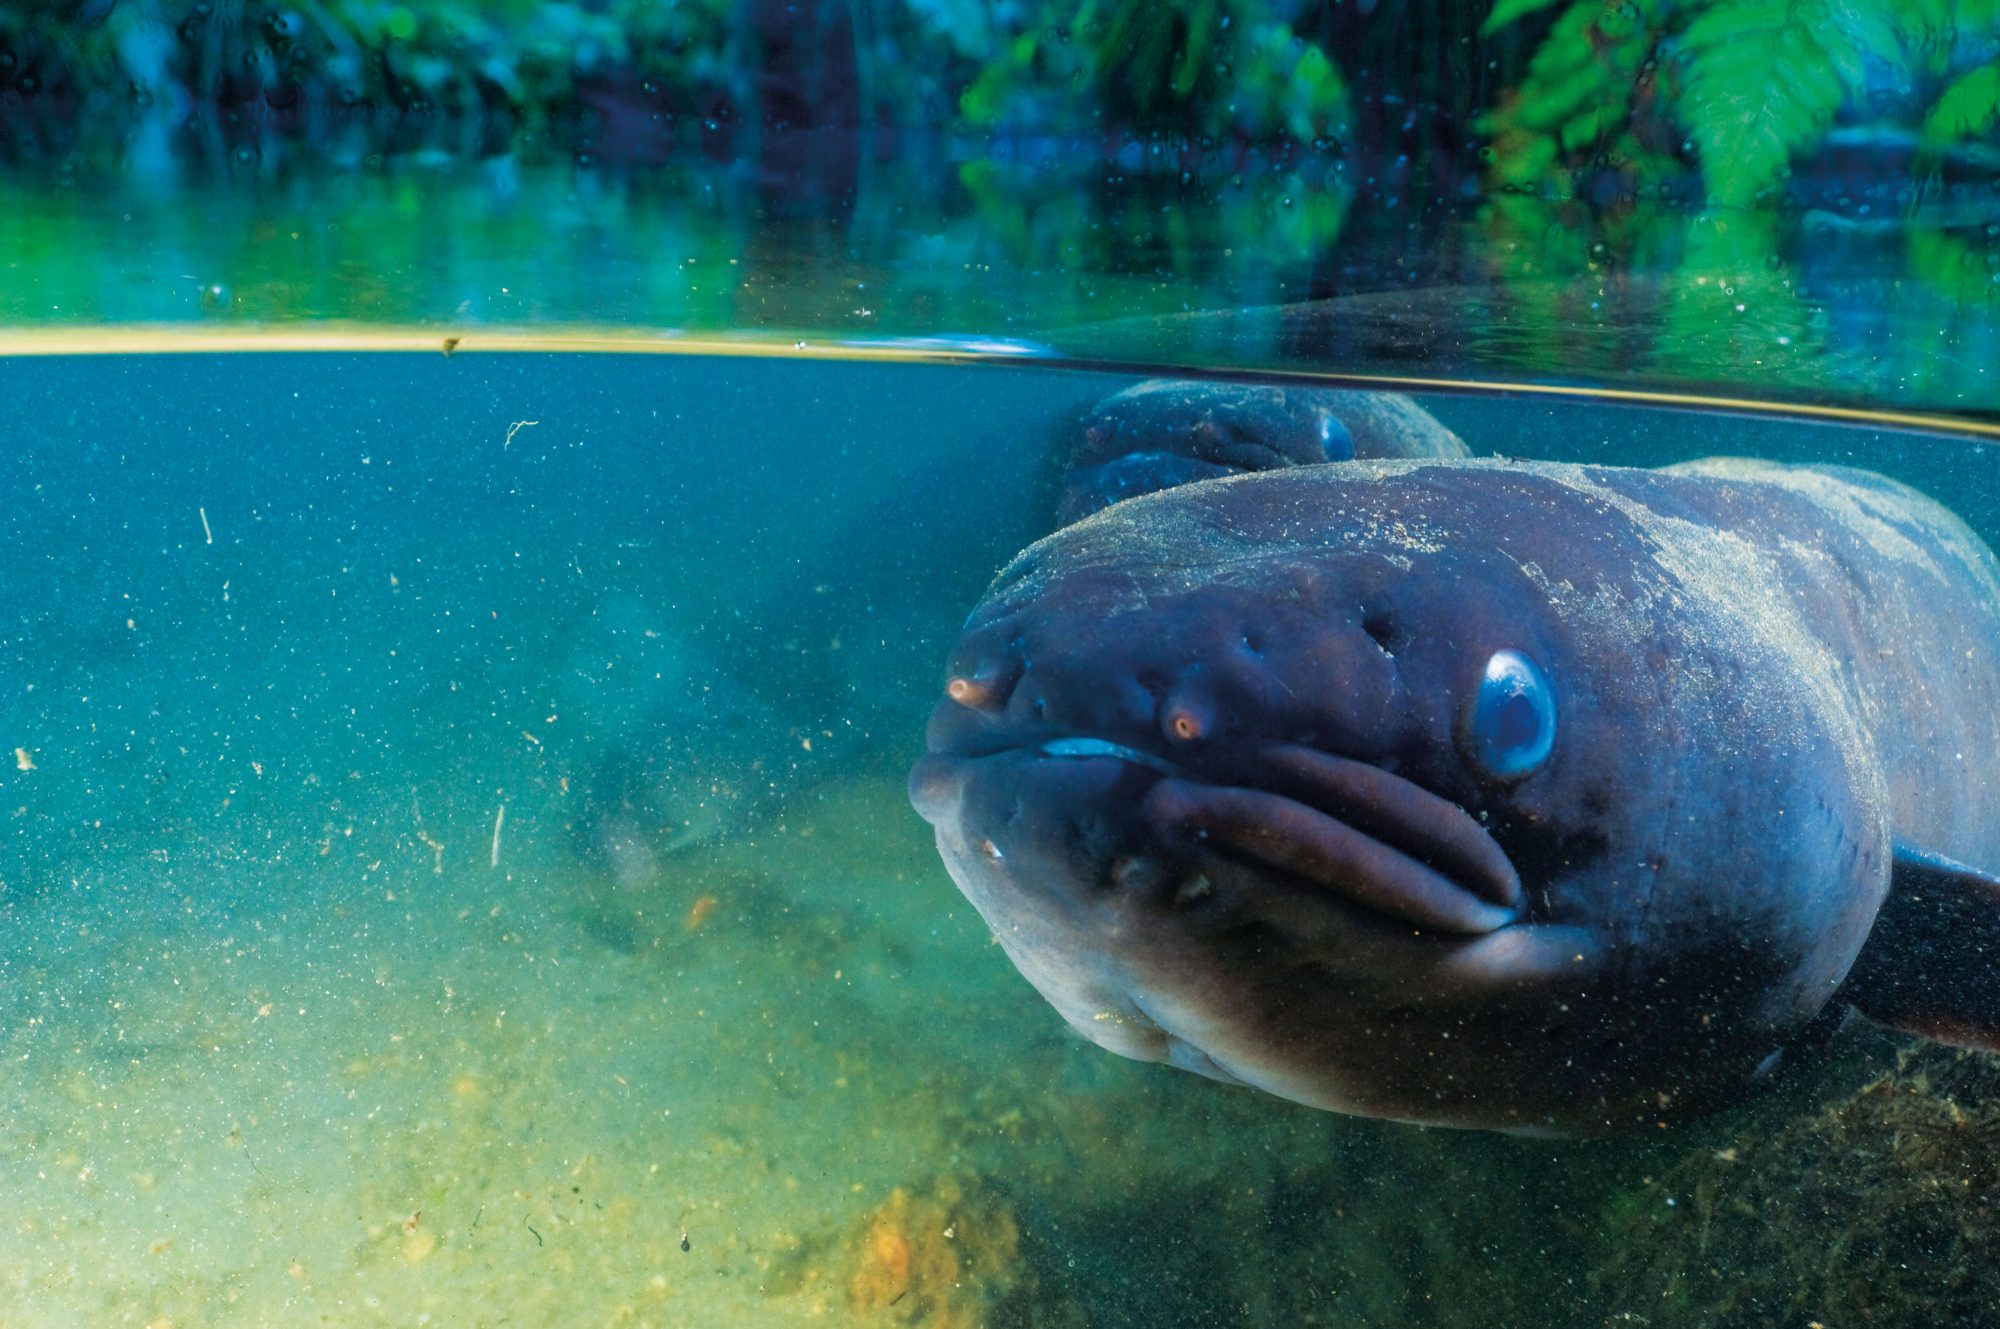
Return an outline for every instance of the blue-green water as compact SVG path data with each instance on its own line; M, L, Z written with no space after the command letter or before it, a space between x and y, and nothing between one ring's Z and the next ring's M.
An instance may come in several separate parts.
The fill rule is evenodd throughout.
M9 425L0 476L0 1000L0 1324L1466 1324L1702 1323L1712 1302L1658 1303L1672 1250L1706 1251L1707 1216L1689 1159L1744 1159L1851 1095L1894 1056L1891 1039L1856 1031L1822 1072L1671 1139L1603 1144L1528 1142L1339 1119L1104 1054L1070 1035L1006 962L945 875L902 789L951 637L997 565L1045 529L1064 424L1129 379L1045 370L582 355L260 355L49 359L0 362ZM1648 465L1723 451L1866 465L1944 496L1990 539L2000 532L2000 452L1959 438L1485 396L1424 399L1478 451ZM1991 1245L1991 1228L1936 1256L1940 1277ZM1745 1313L1805 1324L1812 1305L1750 1303ZM1852 1213L1803 1213L1834 1241Z

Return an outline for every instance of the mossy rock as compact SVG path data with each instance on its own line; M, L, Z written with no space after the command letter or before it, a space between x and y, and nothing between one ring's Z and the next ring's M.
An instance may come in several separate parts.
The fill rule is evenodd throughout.
M1769 1133L1687 1156L1650 1183L1642 1203L1614 1204L1607 1234L1613 1252L1594 1276L1596 1303L1611 1313L1607 1320L1658 1326L1868 1326L1875 1329L1989 1322L2000 1293L2000 1058L1923 1044L1900 1052L1892 1069L1840 1102L1775 1124Z

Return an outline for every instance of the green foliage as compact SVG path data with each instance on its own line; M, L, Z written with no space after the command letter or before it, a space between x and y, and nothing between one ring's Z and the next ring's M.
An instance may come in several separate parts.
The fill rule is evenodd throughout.
M1085 0L1081 5L1041 0L1005 30L990 37L994 51L959 102L967 124L980 128L1056 126L1073 130L1097 128L1264 140L1287 136L1304 141L1347 134L1350 94L1340 71L1324 50L1302 38L1258 0Z
M1698 12L1681 35L1680 57L1687 72L1683 110L1697 144L1711 201L1741 206L1756 201L1781 180L1793 159L1821 141L1843 103L1863 85L1863 52L1900 52L1886 7L1835 0L1735 0Z
M1172 102L1188 99L1205 76L1204 59L1218 40L1220 21L1226 17L1218 0L1189 0L1186 5L1131 4L1113 5L1106 15L1095 51L1098 76L1122 87L1125 96L1141 113L1156 113Z
M1559 0L1498 0L1481 28L1482 35L1489 35L1523 18L1552 6Z
M1283 23L1270 23L1254 26L1243 41L1243 56L1232 91L1232 111L1238 128L1253 132L1283 131L1301 142L1323 137L1344 138L1350 133L1348 88L1337 65L1318 47L1298 37Z
M1614 164L1657 171L1654 154L1632 132L1633 102L1651 96L1655 83L1655 49L1661 33L1662 13L1671 9L1671 0L1579 0L1562 14L1531 60L1526 79L1479 126L1493 139L1492 175L1502 187L1531 189L1550 184L1561 197L1569 193L1570 165Z
M160 108L170 114L189 103L352 106L383 105L467 115L501 111L531 125L574 109L582 90L592 82L651 79L658 102L675 110L694 110L725 90L734 65L731 0L549 0L490 0L297 0L296 5L268 7L245 0L39 0L0 14L0 48L17 47L33 52L43 87L66 82L82 94Z
M498 115L534 129L610 99L657 113L759 123L761 90L778 83L806 90L858 81L861 124L929 125L956 104L962 127L980 130L1205 137L1253 142L1339 138L1350 132L1348 84L1332 56L1291 26L1295 0L1029 0L998 7L964 0L900 0L876 6L824 0L799 6L796 22L822 17L830 45L799 44L771 57L746 0L291 0L24 0L0 7L0 49L33 70L24 92L67 86L99 108L139 106L176 119L208 107L390 108L463 117Z
M1491 178L1496 185L1566 198L1584 181L1607 169L1624 174L1634 195L1690 162L1699 167L1708 200L1720 206L1750 206L1773 201L1793 165L1816 152L1841 117L1867 124L1883 86L1905 86L1930 102L1922 121L1923 142L1935 153L1989 135L2000 122L2000 73L1994 43L2000 32L1999 0L1571 0L1535 52L1525 77L1481 123L1492 140ZM1502 0L1487 23L1490 31L1548 6L1541 0Z
M1945 230L1916 230L1909 237L1909 260L1912 271L1931 288L1947 296L1955 304L1963 308L1993 310L2000 307L2000 236L1987 236L1983 226L1969 235Z
M675 110L692 110L716 83L714 62L678 64L663 57L666 51L691 47L727 53L730 43L728 0L663 5L626 0L600 7L574 3L467 6L439 2L387 3L383 0L324 0L318 31L347 55L339 67L354 94L364 100L406 102L415 97L432 106L463 113L501 106L533 122L570 105L591 81L639 78L668 81L655 93Z
M1881 125L1920 139L1925 170L2000 131L2000 0L1494 0L1479 28L1489 47L1476 55L1498 90L1478 123L1490 149L1489 184L1563 201L1584 190L1642 198L1697 169L1710 202L1737 207L1775 200L1791 168L1818 152L1831 127ZM204 105L369 106L466 116L499 113L529 127L585 112L606 88L662 118L733 111L755 124L760 86L788 77L815 87L816 69L764 70L746 0L123 0L20 0L0 8L0 47L29 73L19 92L65 85L79 96L49 105L123 105L137 96L173 118ZM1348 80L1355 68L1411 105L1443 113L1439 27L1418 4L1347 26L1304 0L892 0L870 6L823 0L844 49L800 47L783 58L856 66L863 123L930 124L956 106L959 127L980 131L1158 136L1254 143L1351 139L1357 101Z
M1926 144L1934 148L1987 134L2000 122L2000 62L1977 67L1951 83L1940 97L1923 124L1923 137Z

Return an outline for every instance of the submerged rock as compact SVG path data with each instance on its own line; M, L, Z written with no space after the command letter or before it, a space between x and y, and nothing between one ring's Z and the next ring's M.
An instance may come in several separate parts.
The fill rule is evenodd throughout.
M848 1282L850 1306L862 1317L882 1315L896 1323L951 1329L975 1329L988 1323L988 1312L1014 1289L1020 1276L1018 1227L1010 1209L998 1196L974 1183L945 1175L914 1192L898 1186L865 1220L851 1251L855 1266Z
M1927 1045L1903 1049L1891 1069L1831 1107L1772 1122L1768 1135L1751 1134L1685 1157L1643 1190L1616 1204L1606 1233L1613 1247L1595 1277L1597 1302L1613 1321L1714 1329L1818 1322L1832 1329L1866 1325L1872 1329L1988 1323L2000 1301L2000 1057Z
M988 1182L970 1172L951 1172L890 1190L886 1198L843 1230L795 1241L773 1261L768 1290L776 1297L799 1299L816 1316L827 1315L834 1304L844 1302L856 1323L922 1327L926 1329L1069 1329L1078 1324L1073 1307L1043 1301L1036 1272L1023 1260L1021 1227L1010 1201Z

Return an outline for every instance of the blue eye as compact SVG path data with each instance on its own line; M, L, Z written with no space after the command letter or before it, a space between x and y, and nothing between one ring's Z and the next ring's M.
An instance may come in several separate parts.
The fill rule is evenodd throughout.
M1523 776L1538 767L1551 752L1556 726L1556 711L1553 693L1543 673L1528 657L1515 650L1500 650L1489 659L1481 677L1471 713L1468 733L1470 754L1486 774L1503 781Z

